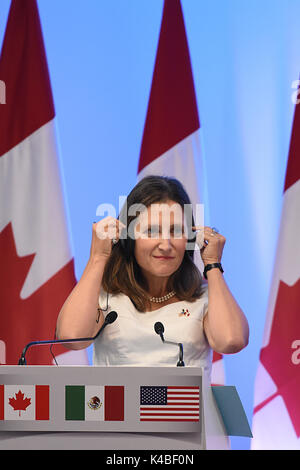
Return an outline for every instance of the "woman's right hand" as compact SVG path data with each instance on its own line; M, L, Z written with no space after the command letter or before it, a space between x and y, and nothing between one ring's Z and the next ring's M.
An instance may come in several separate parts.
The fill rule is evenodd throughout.
M92 234L92 238L90 254L90 259L105 258L109 258L111 252L113 241L115 242L119 240L121 230L126 227L119 220L109 216L96 223L93 223Z

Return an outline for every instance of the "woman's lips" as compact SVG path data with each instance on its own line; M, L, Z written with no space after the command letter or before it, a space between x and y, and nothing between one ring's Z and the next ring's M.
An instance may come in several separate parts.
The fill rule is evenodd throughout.
M174 257L166 256L154 256L154 258L159 259L165 260L169 260L174 259Z

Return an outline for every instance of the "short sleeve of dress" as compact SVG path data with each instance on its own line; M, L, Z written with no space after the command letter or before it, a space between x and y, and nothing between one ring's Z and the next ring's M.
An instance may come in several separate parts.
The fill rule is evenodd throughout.
M202 295L203 301L203 309L202 322L205 316L208 312L208 285L206 282L203 286L204 291Z
M101 289L98 301L98 306L102 311L105 319L106 316L109 312L110 311L109 304L110 295L106 294L108 293L102 289Z

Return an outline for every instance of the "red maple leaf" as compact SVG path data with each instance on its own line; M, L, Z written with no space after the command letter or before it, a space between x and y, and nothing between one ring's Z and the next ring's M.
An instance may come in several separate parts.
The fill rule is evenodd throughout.
M57 316L65 300L76 283L74 272L74 261L72 260L25 300L19 296L31 265L36 254L19 257L17 253L11 224L8 224L0 234L0 287L0 340L4 341L6 348L6 364L17 364L22 351L26 344L32 341L53 339L55 330ZM28 350L26 357L28 364L52 364L53 359L50 353L49 346L34 346ZM66 352L65 348L61 346L55 346L55 354Z
M19 410L19 416L21 416L21 412L22 410L25 411L27 407L31 404L31 398L24 398L24 393L20 392L22 391L20 389L19 392L15 394L15 397L17 398L9 398L9 405L12 406L15 411Z
M293 344L295 340L300 340L300 278L294 285L290 286L281 281L278 290L269 344L261 350L260 361L271 376L277 387L277 392L255 408L256 411L277 396L281 395L284 401L297 436L300 437L300 402L299 398L300 382L300 364L293 362Z

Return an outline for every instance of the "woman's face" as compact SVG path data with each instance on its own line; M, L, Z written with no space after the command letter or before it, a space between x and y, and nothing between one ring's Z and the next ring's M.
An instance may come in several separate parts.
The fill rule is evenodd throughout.
M173 201L167 201L162 203L153 204L143 211L138 218L137 224L135 228L135 257L138 264L149 281L151 277L168 277L174 273L181 265L184 255L187 241L184 220L184 214L181 206Z

